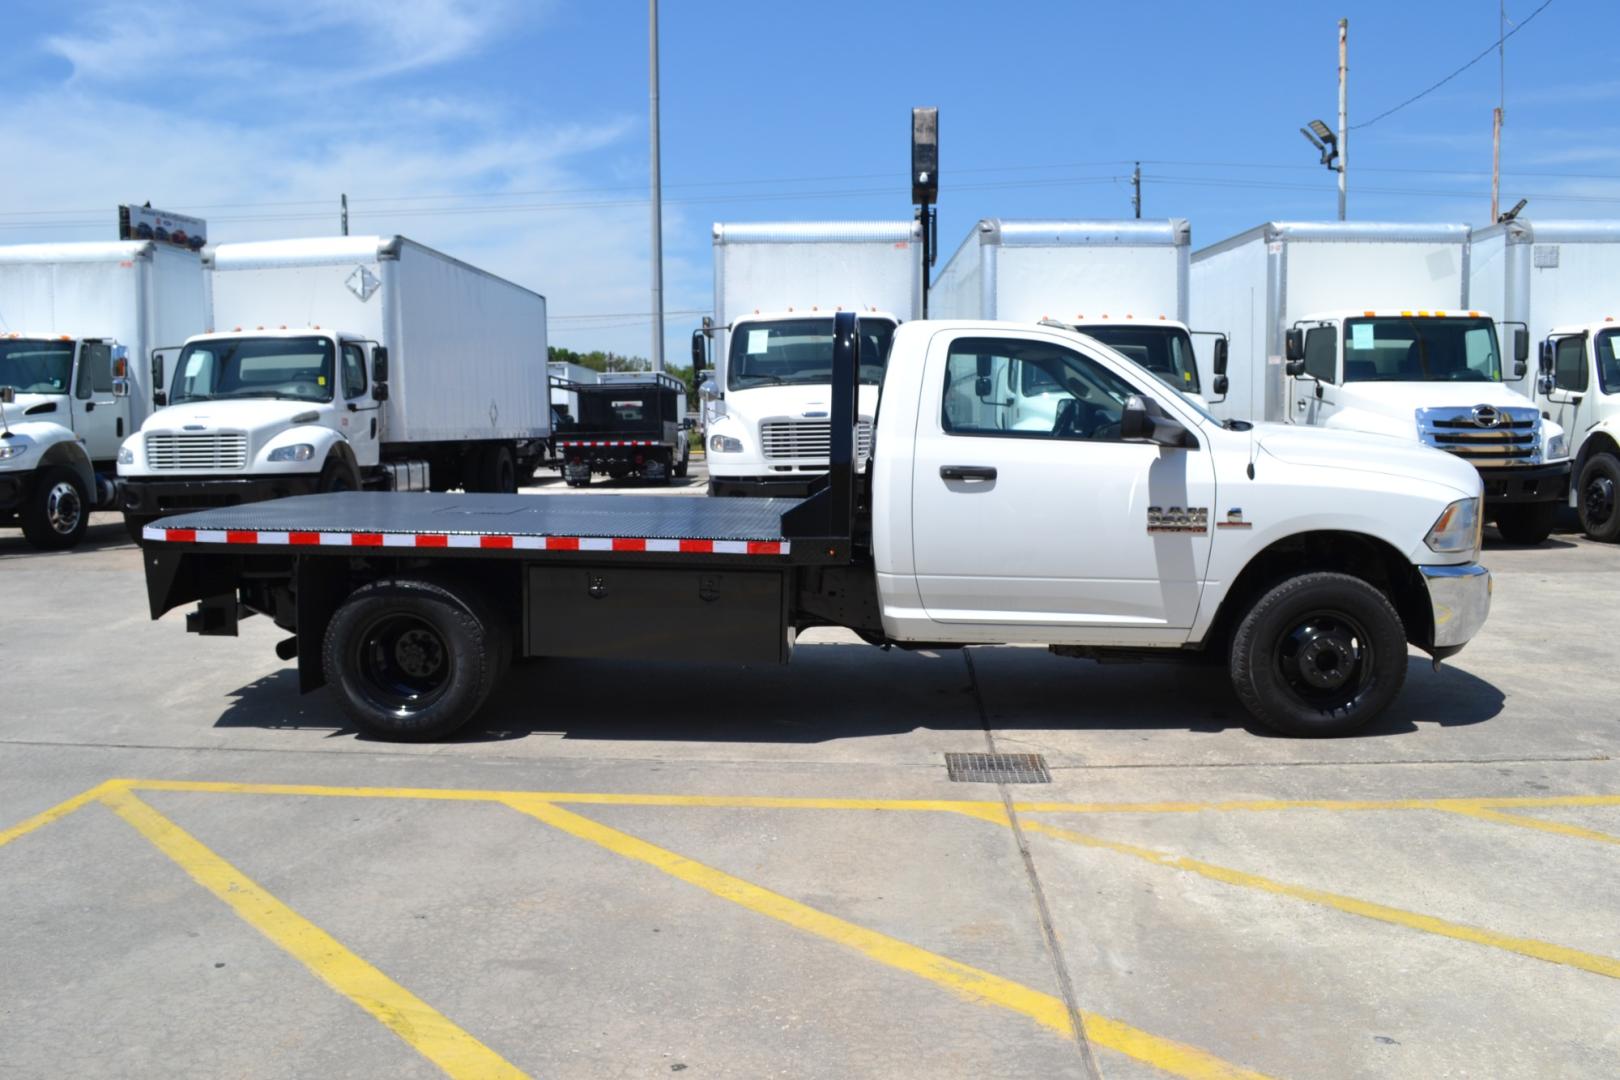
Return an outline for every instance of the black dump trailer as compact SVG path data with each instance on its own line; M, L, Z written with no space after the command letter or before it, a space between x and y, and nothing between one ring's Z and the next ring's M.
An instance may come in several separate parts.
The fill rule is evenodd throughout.
M553 443L566 484L577 487L589 484L593 474L604 474L616 480L635 475L648 482L667 484L672 477L686 477L689 463L684 406L685 387L677 378L663 373L645 372L632 377L634 381L613 381L601 384L572 384L567 388L577 396L579 414Z
M438 739L458 729L478 711L514 657L647 658L786 662L798 630L840 624L877 641L882 633L870 552L870 517L853 464L859 341L855 315L837 316L829 471L804 500L368 492L311 495L170 516L145 527L142 549L152 618L189 603L188 632L234 636L243 617L263 615L290 634L276 648L282 659L296 659L303 692L329 685L352 720L367 733L393 739ZM624 386L607 386L606 399L627 400Z

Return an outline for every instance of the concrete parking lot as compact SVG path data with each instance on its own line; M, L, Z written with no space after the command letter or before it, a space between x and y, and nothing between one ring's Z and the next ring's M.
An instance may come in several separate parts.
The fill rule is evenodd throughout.
M1414 654L1404 697L1376 727L1352 738L1316 743L1273 737L1249 722L1219 671L1067 661L1030 647L888 653L835 634L809 636L788 668L567 661L522 666L466 736L445 745L394 745L358 739L323 695L302 699L263 619L244 622L242 640L187 638L179 613L148 622L138 552L108 515L79 551L45 555L0 532L10 693L0 724L0 1065L4 1077L252 1076L658 1077L1584 1077L1614 1075L1620 1062L1620 717L1614 644L1620 631L1620 552L1566 532L1533 551L1487 541L1497 594L1486 632L1439 672ZM1041 754L1050 783L952 782L945 754ZM544 472L533 497L574 497ZM701 495L701 471L670 496Z

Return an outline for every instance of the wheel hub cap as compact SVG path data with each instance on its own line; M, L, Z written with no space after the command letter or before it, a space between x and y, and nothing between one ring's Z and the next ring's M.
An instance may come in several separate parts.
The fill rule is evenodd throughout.
M416 678L428 678L435 674L443 663L442 647L434 636L424 631L414 630L401 635L394 649L396 662L405 673Z
M59 482L47 493L46 504L46 515L51 528L57 533L63 535L71 534L78 526L83 512L83 508L77 491L71 483Z
M1607 522L1615 511L1616 492L1614 482L1609 477L1597 477L1589 483L1585 494L1588 519L1595 524Z
M1289 636L1285 654L1291 654L1292 666L1300 679L1307 685L1320 690L1336 690L1348 684L1354 676L1360 657L1359 642L1344 628L1306 623L1296 628Z

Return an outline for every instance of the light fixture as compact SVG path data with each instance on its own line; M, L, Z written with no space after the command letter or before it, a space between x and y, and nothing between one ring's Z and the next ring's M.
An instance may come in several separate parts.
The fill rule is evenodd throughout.
M1320 163L1332 171L1337 169L1336 160L1338 156L1337 138L1333 131L1322 121L1318 119L1309 122L1309 128L1300 127L1301 134L1321 153Z
M1506 223L1515 220L1527 205L1527 198L1521 198L1512 208L1500 214L1497 220L1498 223Z

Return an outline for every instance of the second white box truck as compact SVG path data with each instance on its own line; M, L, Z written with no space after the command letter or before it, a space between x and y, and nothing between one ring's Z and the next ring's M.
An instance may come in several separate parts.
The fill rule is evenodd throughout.
M1510 355L1504 357L1492 314L1468 306L1469 229L1461 224L1271 222L1204 249L1192 256L1192 309L1194 321L1223 327L1230 333L1230 393L1216 415L1254 422L1278 422L1366 432L1419 442L1462 457L1478 469L1484 483L1486 515L1510 543L1542 543L1550 534L1567 489L1570 465L1565 432L1512 386L1528 367L1528 333L1512 326Z
M346 237L218 245L211 254L214 332L193 337L177 350L160 350L152 359L152 382L164 405L119 450L120 503L132 533L157 516L191 508L236 504L306 492L360 489L514 491L542 457L551 426L544 297L402 237Z

